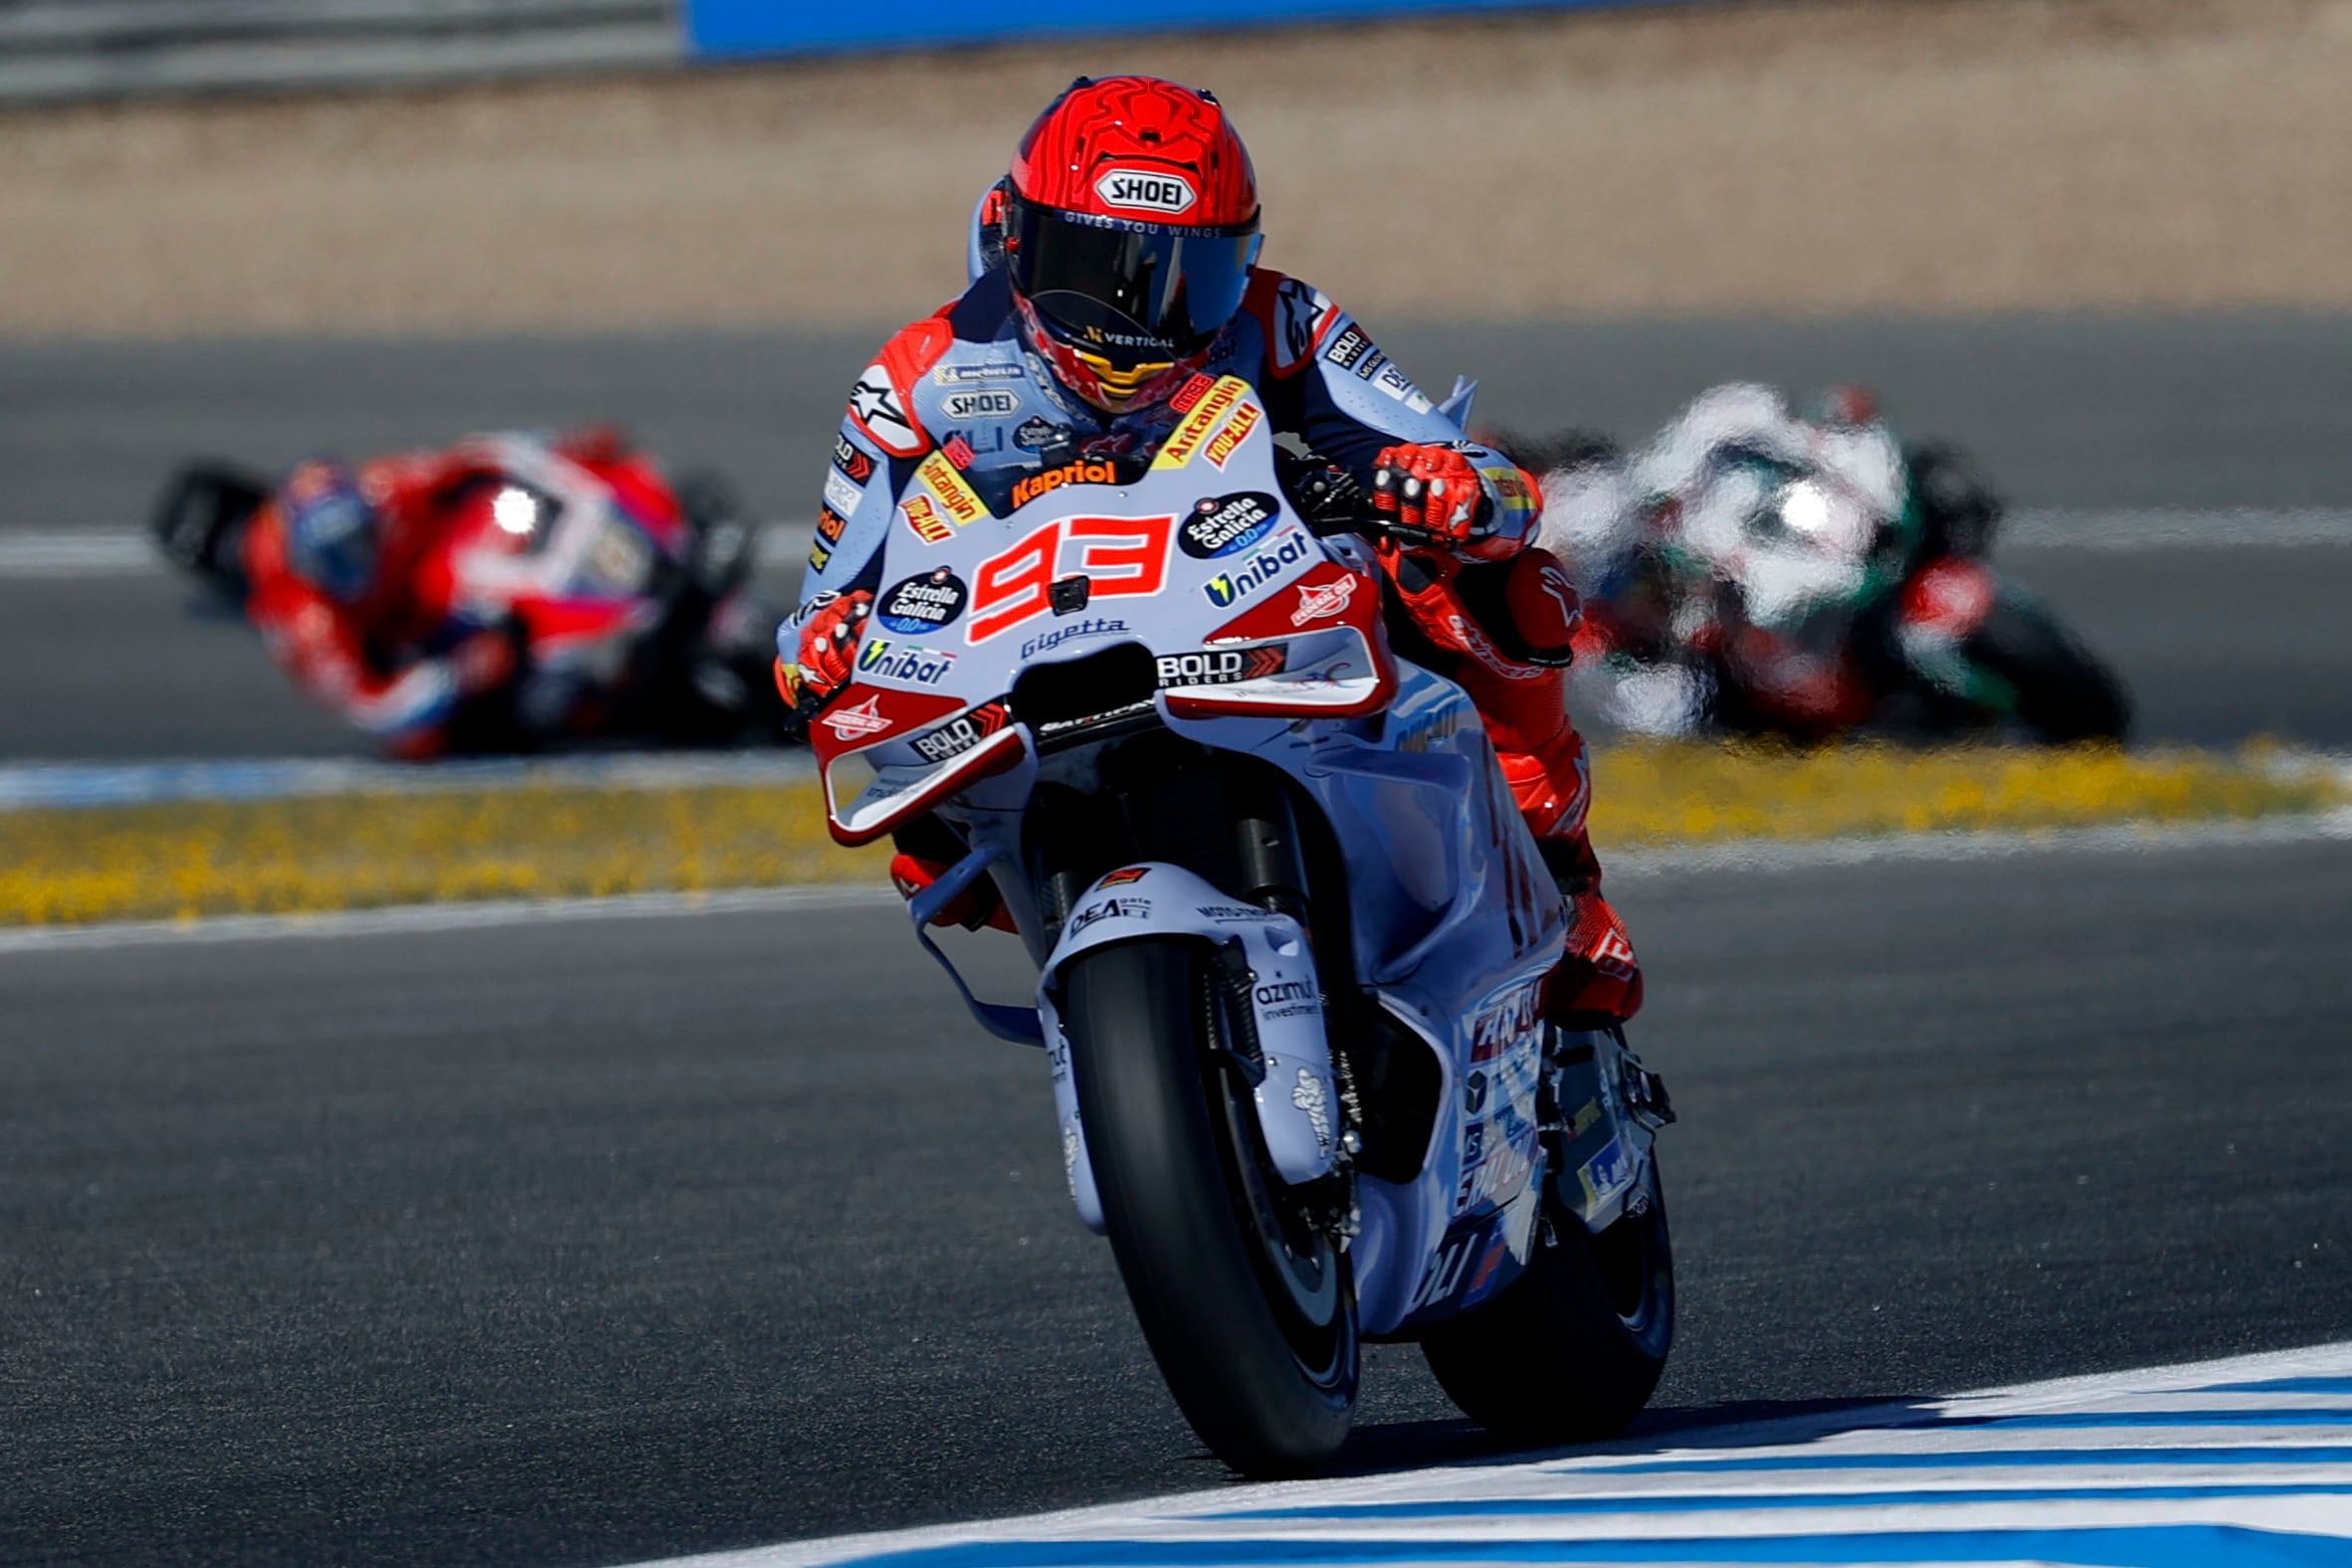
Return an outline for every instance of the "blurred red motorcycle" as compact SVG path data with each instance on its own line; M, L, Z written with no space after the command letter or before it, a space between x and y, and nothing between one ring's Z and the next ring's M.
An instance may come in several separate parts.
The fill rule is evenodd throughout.
M776 612L749 592L753 537L723 480L692 475L674 484L656 461L607 430L554 439L517 433L471 438L444 452L401 454L350 467L327 458L302 462L276 484L224 463L193 463L172 480L154 512L153 531L165 555L239 606L295 685L399 757L525 751L575 744L724 744L781 739L784 708L768 677Z

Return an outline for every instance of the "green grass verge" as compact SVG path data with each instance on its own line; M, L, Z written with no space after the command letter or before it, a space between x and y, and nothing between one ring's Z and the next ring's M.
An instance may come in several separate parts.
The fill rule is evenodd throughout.
M826 835L813 783L630 790L542 787L493 792L343 797L0 813L0 926L318 911L433 901L679 891L881 879L885 851L838 849ZM1647 745L1615 747L1596 753L1593 834L1602 851L1744 840L1790 840L1941 831L2054 829L2118 822L2171 823L2326 811L2352 802L2337 772L2254 748L2236 756L2197 752L1838 749Z

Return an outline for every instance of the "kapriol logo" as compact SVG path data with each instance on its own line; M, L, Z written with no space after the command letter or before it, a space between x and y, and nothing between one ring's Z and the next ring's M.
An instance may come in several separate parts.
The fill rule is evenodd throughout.
M1197 201L1196 189L1184 176L1170 171L1111 168L1098 177L1095 186L1097 194L1108 206L1173 215L1188 211Z

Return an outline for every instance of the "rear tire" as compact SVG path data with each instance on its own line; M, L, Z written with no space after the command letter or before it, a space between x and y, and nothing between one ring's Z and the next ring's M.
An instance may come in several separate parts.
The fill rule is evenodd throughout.
M1270 1173L1246 1080L1213 1047L1231 989L1214 982L1198 944L1161 939L1095 949L1070 965L1065 1012L1087 1150L1115 1256L1141 1327L1171 1393L1195 1431L1222 1461L1247 1474L1272 1477L1311 1472L1337 1453L1351 1425L1360 1349L1348 1259L1298 1215L1291 1193Z
M1514 1447L1549 1447L1605 1440L1619 1435L1649 1401L1666 1361L1673 1330L1673 1288L1669 1234L1654 1151L1645 1184L1651 1201L1646 1213L1622 1217L1595 1238L1576 1219L1549 1202L1535 1258L1521 1277L1485 1306L1428 1329L1422 1340L1425 1357L1442 1387L1464 1414Z

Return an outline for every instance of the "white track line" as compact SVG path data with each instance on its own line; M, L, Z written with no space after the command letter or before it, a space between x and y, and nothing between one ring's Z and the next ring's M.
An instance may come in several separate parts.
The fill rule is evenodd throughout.
M799 910L890 902L897 895L886 886L849 885L733 889L703 893L653 893L594 898L434 903L335 912L0 928L0 958L12 953L276 938L397 934L565 921ZM1893 863L1934 864L2071 853L2138 853L2218 847L2248 847L2352 840L2352 807L2318 815L2180 825L2123 825L2043 832L1899 835L1863 839L1740 844L1624 853L1608 857L1608 875L1619 880L1693 874L1779 874L1813 869Z
M1147 1568L1216 1561L1330 1564L1464 1561L1918 1564L2071 1561L2158 1563L2352 1561L2352 1358L2349 1343L1766 1422L1673 1432L1525 1464L1454 1467L1338 1480L1241 1486L1024 1518L822 1540L669 1560L674 1568L770 1568L890 1561L894 1568L1014 1568L1030 1564Z

